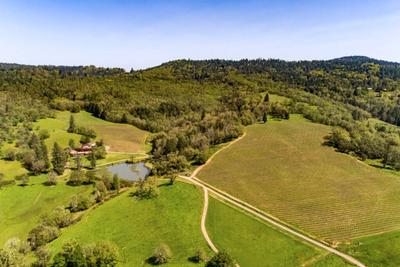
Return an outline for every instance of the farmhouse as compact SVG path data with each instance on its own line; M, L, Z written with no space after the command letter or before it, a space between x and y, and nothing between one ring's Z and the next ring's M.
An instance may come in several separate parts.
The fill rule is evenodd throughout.
M91 144L89 143L85 144L82 144L81 147L73 149L71 148L69 149L69 153L71 156L80 155L87 155L91 153L94 146L96 145L93 143Z

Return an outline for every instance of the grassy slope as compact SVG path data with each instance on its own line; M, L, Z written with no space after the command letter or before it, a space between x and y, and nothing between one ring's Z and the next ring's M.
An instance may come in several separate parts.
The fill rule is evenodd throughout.
M34 123L34 128L37 133L41 129L45 129L49 131L50 137L44 141L48 148L49 153L50 153L54 143L58 142L61 147L67 147L70 139L74 139L76 144L79 144L80 135L67 132L68 124L68 119L64 119L57 116L57 118L48 118L39 120Z
M324 136L329 133L329 127L311 123L298 116L292 116L290 121L271 121L263 125L254 125L247 128L247 136L243 139L216 156L212 162L199 173L200 178L238 197L255 205L296 226L327 240L343 240L377 232L400 229L400 180L396 177L362 163L347 155L335 152L330 148L321 145Z
M354 240L351 245L347 246L343 246L342 249L348 253L359 259L369 267L381 267L379 266L395 267L400 266L400 232L391 232L375 236L365 237Z
M10 161L0 160L0 173L2 173L5 175L5 179L9 180L14 178L17 175L27 173L27 170L23 168L20 162L18 161Z
M164 266L193 266L186 258L192 256L197 247L200 246L206 249L206 243L200 231L200 219L202 207L202 196L194 186L181 183L177 183L173 186L167 186L161 187L161 194L157 199L137 201L126 193L107 202L83 218L83 220L65 230L59 239L49 245L54 252L59 250L64 242L73 239L86 243L90 243L99 240L111 240L119 246L123 261L120 266L141 266L145 265L144 261L151 255L154 249L161 243L169 244L174 255L171 263Z
M226 249L231 255L237 259L241 267L296 266L300 266L304 263L309 262L313 262L314 258L322 258L318 261L327 265L322 266L347 266L340 258L332 256L332 259L325 256L324 252L320 251L309 245L294 239L264 223L213 198L210 198L209 211L207 221L207 227L209 235L217 247Z
M0 190L0 248L9 238L13 237L26 238L29 231L36 226L41 215L51 211L58 206L68 204L70 198L75 194L89 191L90 187L74 187L66 186L65 183L61 182L57 185L52 187L45 186L41 184L46 180L45 174L37 177L32 177L29 186L23 187L16 185L6 187Z
M147 136L147 132L139 129L131 125L126 124L114 123L102 120L91 115L90 113L82 111L78 113L74 114L75 120L78 126L83 126L91 128L98 134L98 138L102 138L107 146L110 146L110 151L117 152L146 152L149 148L145 144L145 140ZM65 127L67 127L70 115L70 112L61 112L57 113L57 119L58 119L66 123Z

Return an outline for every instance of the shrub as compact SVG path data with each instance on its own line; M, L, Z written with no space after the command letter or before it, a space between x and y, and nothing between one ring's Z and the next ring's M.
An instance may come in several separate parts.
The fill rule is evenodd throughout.
M113 267L117 265L119 256L118 250L117 246L109 242L104 242L104 241L89 245L83 247L75 241L72 241L64 244L62 252L58 253L54 258L54 262L50 265L53 267L63 267L67 266L78 267Z
M23 258L24 254L25 254L29 251L29 247L26 243L21 241L17 238L12 238L6 242L3 249L0 249L0 266L3 267L17 267L22 266Z
M103 241L84 247L84 252L87 264L87 266L105 266L109 267L117 265L119 256L118 248L115 244L108 242Z
M4 153L3 159L5 160L12 161L16 160L16 151L13 149L7 149Z
M57 183L57 174L53 171L52 171L48 174L47 181L46 180L45 185L52 186L52 185L56 185Z
M74 266L78 267L79 266L83 266L81 267L87 266L86 261L82 247L75 241L71 241L63 245L63 251L55 255L53 262L52 267L59 267Z
M55 209L49 214L42 216L42 224L44 224L50 226L55 226L61 228L69 226L73 222L70 210L66 209L65 208L60 206Z
M93 200L88 197L89 196L83 195L76 195L74 196L73 196L70 202L69 207L70 211L75 212L85 210L89 208L93 205Z
M138 199L150 199L158 196L159 192L159 190L157 186L157 182L155 177L153 175L152 177L148 177L148 179L146 180L141 180L137 183L136 190L132 195Z
M47 267L49 266L49 262L51 258L51 254L46 247L40 247L36 249L35 254L35 255L37 259L36 261L32 263L32 267Z
M70 175L68 182L69 185L77 186L82 184L83 181L85 177L85 173L81 170L73 170Z
M104 145L100 145L102 146L97 146L93 148L93 152L95 157L95 159L104 159L106 157L107 153Z
M156 248L152 256L148 259L149 263L153 264L154 265L158 265L167 263L171 258L172 257L172 253L168 245L164 244L161 244L160 246Z
M86 181L85 182L89 184L93 184L97 179L96 172L92 170L93 171L87 171L85 174Z
M222 252L219 252L215 255L207 262L206 267L235 267L235 263L232 257L226 252L224 251L220 251Z
M20 181L21 182L20 185L23 186L27 186L29 182L29 175L27 174L20 174L22 175L18 175L14 178L16 181Z
M276 118L281 119L289 119L289 112L287 108L279 103L272 103L270 106L270 115Z
M46 129L42 129L38 132L40 133L38 134L40 139L44 140L50 137L49 131Z
M204 262L207 260L207 253L203 250L205 249L200 248L196 250L195 255L190 258L190 261L197 263Z
M45 224L41 224L31 230L28 235L28 241L33 250L34 249L35 249L50 242L55 239L60 235L60 230L55 226L50 226Z

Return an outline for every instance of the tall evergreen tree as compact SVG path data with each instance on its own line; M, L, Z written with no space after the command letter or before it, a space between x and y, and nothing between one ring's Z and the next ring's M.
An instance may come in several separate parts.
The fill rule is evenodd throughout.
M73 115L71 115L69 121L69 127L67 131L71 133L75 132L76 131L76 127L75 120Z
M53 147L52 154L52 163L54 171L59 175L61 175L64 173L65 165L67 161L67 155L59 145L57 142L55 142Z
M90 164L90 165L93 170L96 166L96 157L95 152L93 147L92 151L93 152L89 154Z
M264 112L263 115L263 121L265 124L268 120L268 116L267 112Z
M81 170L82 166L81 160L81 156L80 155L76 155L75 157L76 167L77 170Z

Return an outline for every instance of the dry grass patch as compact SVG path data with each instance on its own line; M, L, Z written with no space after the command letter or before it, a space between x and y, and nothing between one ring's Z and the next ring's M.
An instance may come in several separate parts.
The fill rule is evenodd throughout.
M293 116L290 121L270 121L266 124L259 124L248 127L246 137L217 155L209 165L202 169L198 177L215 186L260 208L305 231L331 242L348 240L356 237L400 229L400 178L369 166L347 155L336 152L331 148L322 145L323 137L329 133L329 127L309 122L299 116Z

